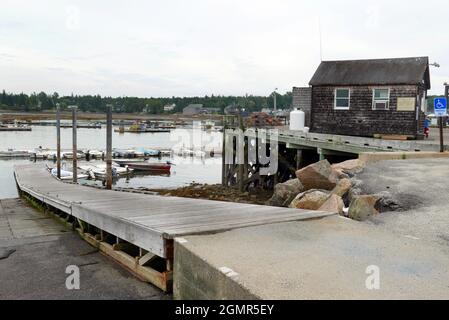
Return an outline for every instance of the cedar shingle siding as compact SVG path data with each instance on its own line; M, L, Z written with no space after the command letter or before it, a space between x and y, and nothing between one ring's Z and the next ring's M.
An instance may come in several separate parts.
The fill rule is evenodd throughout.
M426 90L430 87L427 58L410 58L404 59L367 60L342 62L323 62L318 69L311 82L312 92L311 132L371 137L375 134L392 134L409 135L418 138L422 138L423 130L424 114L421 110L421 97L426 94ZM373 88L390 88L389 110L373 110ZM351 89L350 98L350 110L334 110L334 94L336 88L347 88ZM397 103L399 97L408 98L416 98L415 111L397 111ZM406 67L408 62L412 70L406 75L390 75L384 74L390 65L393 72L402 70ZM367 73L365 78L357 72L357 65L363 66L363 71ZM344 74L334 75L331 71L334 70ZM386 75L384 80L379 78L380 73ZM393 83L396 78L400 83ZM345 70L345 62L348 67Z
M367 86L349 87L351 89L350 110L334 110L334 93L335 87L321 86L319 87L313 87L313 102L312 123L311 132L330 133L343 135L366 136L372 137L375 134L396 134L416 136L418 130L415 111L397 111L397 97L416 97L418 93L418 86L389 86L390 90L390 101L389 110L372 110L372 90L374 87ZM420 112L422 121L424 121L424 114ZM422 125L419 131L422 132Z

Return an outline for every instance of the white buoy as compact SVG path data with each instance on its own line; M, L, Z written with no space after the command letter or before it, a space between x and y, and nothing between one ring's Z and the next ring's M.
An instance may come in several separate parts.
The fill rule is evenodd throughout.
M290 130L301 131L303 131L305 126L305 114L303 111L295 109L296 110L291 111L290 116Z

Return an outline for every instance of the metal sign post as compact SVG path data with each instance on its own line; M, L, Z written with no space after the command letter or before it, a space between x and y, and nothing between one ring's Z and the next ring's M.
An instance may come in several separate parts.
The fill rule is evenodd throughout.
M447 98L435 98L434 101L434 110L435 114L438 118L439 122L440 140L440 152L444 152L443 130L443 120L447 115ZM447 92L447 86L446 88L446 94Z

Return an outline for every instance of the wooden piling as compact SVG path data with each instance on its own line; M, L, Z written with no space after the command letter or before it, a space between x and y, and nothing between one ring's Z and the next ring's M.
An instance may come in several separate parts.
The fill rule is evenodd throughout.
M57 178L60 179L61 177L61 143L60 124L60 117L61 119L60 112L60 106L58 102L56 106L57 107L56 112L56 126L57 146L56 158L57 164Z
M244 192L244 167L245 169L244 163L241 163L241 159L237 156L236 157L236 162L238 165L238 187L240 192ZM241 130L242 134L244 133L244 128L242 115L240 113L238 117L239 125L239 129ZM242 142L238 136L236 143L236 150L237 154L240 154L242 146L238 145ZM244 137L243 135L243 142L244 144ZM245 157L245 154L242 156Z
M72 142L73 146L72 150L73 162L72 160L73 182L77 184L77 106L72 106Z
M226 136L227 123L226 116L223 116L223 127L222 146L222 184L223 186L227 185L226 178L226 148L225 144Z
M302 169L301 168L301 166L303 154L302 155L303 151L301 149L297 149L296 162L296 170Z
M108 104L107 109L107 125L106 132L107 130L106 137L106 189L112 189L112 106Z

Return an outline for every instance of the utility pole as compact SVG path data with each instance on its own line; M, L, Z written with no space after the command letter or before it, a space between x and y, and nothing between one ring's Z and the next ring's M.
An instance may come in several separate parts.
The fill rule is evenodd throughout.
M106 132L107 130L106 137L106 189L112 189L112 105L108 105L107 108L107 123Z
M56 157L57 165L57 178L60 179L61 177L61 144L60 125L60 106L58 102L56 105L56 123L57 147Z
M73 159L72 164L72 168L73 174L72 172L73 179L73 183L77 183L77 132L77 106L73 106L71 107L72 111L72 144L73 144L72 149L72 153Z

